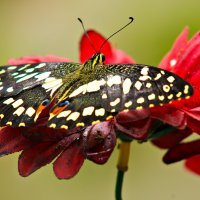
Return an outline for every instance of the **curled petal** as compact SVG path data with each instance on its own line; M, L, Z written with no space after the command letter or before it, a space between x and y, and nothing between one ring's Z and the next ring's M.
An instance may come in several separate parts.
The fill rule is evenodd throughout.
M173 147L167 152L163 158L163 161L167 164L168 164L183 160L184 159L186 159L196 155L200 154L200 140L195 140L197 141L194 141L186 143L182 143L177 145Z
M9 127L2 128L0 131L0 156L2 156L7 155L12 153L21 151L21 150L25 149L31 145L32 143L24 137L23 136L21 133L21 128L14 128L7 126Z
M182 111L172 107L162 106L164 107L155 107L151 109L151 114L152 118L155 118L161 120L163 122L178 128L180 129L184 129L186 126L187 125L186 120L185 113Z
M192 132L190 129L186 129L184 130L176 130L173 132L167 135L161 137L157 139L152 140L152 143L156 146L162 149L166 149L171 148L175 146L184 139L188 137Z
M71 178L77 174L83 163L85 158L82 151L80 147L77 143L74 143L62 153L60 155L56 160L53 165L54 167L54 172L58 179L67 179Z
M113 125L112 121L108 121L106 122L102 122L93 126L88 127L83 134L84 135L86 135L86 138L83 138L83 143L82 145L87 158L88 159L98 164L104 164L109 158L116 144L116 136Z
M49 62L70 62L70 60L66 58L57 56L50 55L48 56L28 56L17 59L9 59L8 63L11 65L17 65L31 63Z

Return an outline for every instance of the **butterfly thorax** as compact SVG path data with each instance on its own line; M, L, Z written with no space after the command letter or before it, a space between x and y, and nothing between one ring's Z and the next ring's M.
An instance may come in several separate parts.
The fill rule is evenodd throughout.
M78 69L72 73L67 74L63 79L64 84L60 87L56 94L57 98L57 99L59 102L63 101L67 98L69 97L72 92L86 83L91 81L94 80L95 75L97 70L100 65L102 66L104 59L105 61L105 57L102 53L99 53L95 54L88 60Z

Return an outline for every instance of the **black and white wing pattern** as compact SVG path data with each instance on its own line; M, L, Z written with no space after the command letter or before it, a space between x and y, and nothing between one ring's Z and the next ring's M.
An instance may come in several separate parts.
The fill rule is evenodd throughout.
M14 127L23 126L30 126L34 124L42 111L50 104L54 97L54 93L61 87L63 83L63 79L67 74L71 73L79 68L81 64L69 63L38 63L36 64L28 64L16 66L6 66L0 67L0 126L10 125Z
M86 81L81 84L66 98L53 107L50 113L49 126L53 128L60 128L71 129L78 126L86 126L98 123L98 122L110 119L119 112L124 111L148 108L169 103L173 100L184 98L187 98L193 94L193 89L191 85L173 73L151 66L136 64L131 65L127 64L128 65L100 65L94 72L90 74L90 79L85 76ZM57 112L57 110L62 110L61 112Z

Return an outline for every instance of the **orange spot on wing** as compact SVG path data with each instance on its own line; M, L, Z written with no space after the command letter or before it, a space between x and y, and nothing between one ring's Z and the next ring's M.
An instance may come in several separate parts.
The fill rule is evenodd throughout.
M64 110L67 106L62 106L64 107L55 107L55 109L51 112L53 115L57 115Z

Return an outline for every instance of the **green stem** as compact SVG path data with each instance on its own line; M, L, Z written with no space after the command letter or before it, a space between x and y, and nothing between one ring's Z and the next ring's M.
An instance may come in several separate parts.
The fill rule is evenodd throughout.
M124 173L123 171L118 170L116 184L115 192L115 196L116 200L122 200L122 187L123 183Z
M121 143L119 145L119 157L117 166L118 170L116 182L115 195L116 200L122 200L122 192L123 182L124 174L128 169L128 164L130 151L130 147L131 143L126 141L121 141Z

